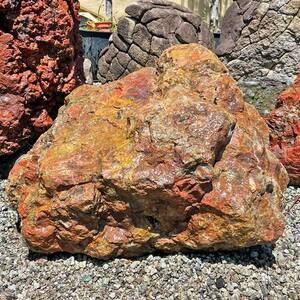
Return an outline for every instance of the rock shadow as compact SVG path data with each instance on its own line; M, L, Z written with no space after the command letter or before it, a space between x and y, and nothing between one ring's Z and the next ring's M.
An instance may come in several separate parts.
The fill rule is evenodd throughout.
M252 265L259 269L261 268L272 267L276 262L273 251L276 245L261 245L234 251L218 251L214 252L196 251L191 251L183 253L182 252L175 254L168 254L160 252L156 252L143 256L132 258L124 258L120 257L114 258L118 260L141 261L149 260L150 264L149 256L164 258L171 257L179 254L185 256L186 259L191 260L196 259L199 263L199 259L202 264L216 264L225 263L243 266L247 266ZM112 262L114 259L104 260L93 258L83 254L73 254L62 252L48 255L40 253L36 253L29 250L28 259L30 261L36 261L43 258L49 261L67 260L72 256L77 262L81 262L85 261L101 267L103 264Z

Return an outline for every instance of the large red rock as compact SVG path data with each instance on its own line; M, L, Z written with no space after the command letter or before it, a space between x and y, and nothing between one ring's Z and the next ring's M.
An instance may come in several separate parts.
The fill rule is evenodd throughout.
M271 131L271 149L287 169L290 179L290 183L296 185L300 185L300 76L299 74L294 84L280 95L276 109L269 114L266 118L268 124Z
M197 44L177 46L166 50L158 61L157 68L144 68L118 81L101 86L81 86L67 98L67 105L61 109L54 125L38 141L30 152L17 162L9 176L8 193L12 202L16 204L22 219L22 232L30 248L35 251L50 253L61 251L87 254L91 256L105 259L118 256L134 256L159 250L167 252L206 249L234 249L273 242L281 236L284 226L281 210L282 193L287 186L288 178L284 168L276 157L268 150L269 132L265 122L251 105L245 103L241 92L225 67L212 52Z
M83 75L82 68L82 58L79 33L78 29L79 23L77 14L78 4L76 0L56 0L52 1L40 0L5 0L0 2L0 141L0 157L13 154L27 143L29 139L38 135L48 129L57 113L58 107L62 105L65 96L81 83Z

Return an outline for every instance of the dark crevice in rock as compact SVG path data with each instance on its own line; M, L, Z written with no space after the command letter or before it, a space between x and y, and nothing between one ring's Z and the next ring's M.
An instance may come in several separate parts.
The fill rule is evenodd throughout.
M160 231L160 222L155 218L151 216L145 216L145 218L150 225L153 231Z
M65 185L60 185L56 187L56 191L60 193L61 192L69 190L74 187L76 187L88 184L89 183L93 182L93 180L86 180L88 181L79 182L75 184ZM48 192L49 190L48 188L44 186L44 187Z
M273 183L268 183L266 187L266 192L269 193L273 193L274 189L274 187Z
M4 12L0 12L0 32L2 31L4 33L10 33L11 29L9 25L9 23L7 19L6 18L6 14Z
M214 166L220 161L222 160L223 156L224 153L227 147L230 143L235 131L236 124L233 124L229 130L227 134L227 136L223 143L224 144L219 145L219 146L215 151L217 154L215 158L215 161L213 165Z
M18 217L15 225L16 225L17 232L20 233L21 233L21 219L18 214Z
M17 160L20 158L30 150L36 141L37 140L37 136L33 137L30 138L32 139L25 141L24 141L22 149L16 152L12 155L6 156L0 156L0 179L4 179L8 178L9 173Z

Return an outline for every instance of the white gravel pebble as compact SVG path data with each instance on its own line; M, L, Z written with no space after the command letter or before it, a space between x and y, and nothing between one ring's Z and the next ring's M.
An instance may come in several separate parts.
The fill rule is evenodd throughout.
M121 299L136 300L160 299L177 300L211 299L248 300L265 299L296 300L300 299L300 204L295 205L291 211L287 213L288 208L292 206L294 197L300 194L300 189L289 187L285 195L286 227L285 234L276 244L274 249L270 246L261 246L234 252L201 253L169 255L151 255L133 260L117 259L105 262L81 255L57 254L49 256L30 252L24 243L20 234L17 229L18 219L17 213L11 208L4 193L5 181L0 181L0 300L61 300L98 300Z

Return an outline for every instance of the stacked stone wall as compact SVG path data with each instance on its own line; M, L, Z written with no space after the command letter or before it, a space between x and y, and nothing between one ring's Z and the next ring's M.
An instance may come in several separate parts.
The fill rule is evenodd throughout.
M145 66L153 66L163 51L173 45L177 44L200 43L210 48L211 38L208 29L199 16L188 9L168 1L158 0L144 1L142 0L127 7L126 12L128 16L121 18L118 24L118 31L112 35L109 46L100 55L98 76L99 82L104 83L118 79Z

